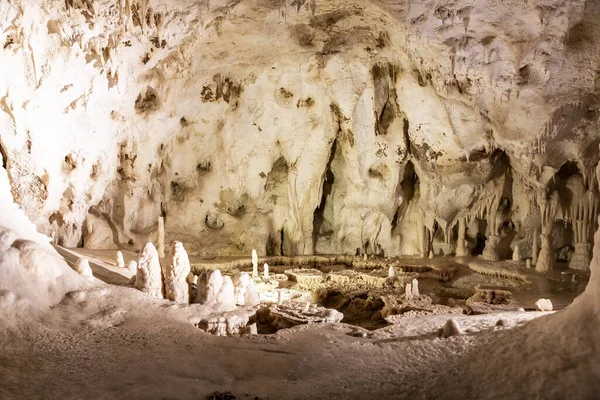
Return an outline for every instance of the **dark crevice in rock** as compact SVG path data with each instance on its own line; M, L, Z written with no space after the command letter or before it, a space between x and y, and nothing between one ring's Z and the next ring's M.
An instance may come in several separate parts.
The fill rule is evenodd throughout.
M313 253L316 253L317 242L320 235L332 234L329 232L322 232L323 230L325 219L324 215L327 199L332 192L335 179L332 169L332 163L335 158L337 150L337 140L334 140L330 151L330 156L325 170L321 201L319 205L314 211L313 224L313 232L312 236L313 242L312 244L313 248Z

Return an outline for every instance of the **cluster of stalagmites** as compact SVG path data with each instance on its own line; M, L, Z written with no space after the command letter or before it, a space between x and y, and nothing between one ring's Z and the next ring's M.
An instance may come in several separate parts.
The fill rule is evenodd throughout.
M238 305L254 306L259 304L260 300L253 281L246 272L240 272L233 278L222 275L220 270L206 271L197 277L192 274L188 255L181 242L175 241L172 246L166 263L161 265L158 251L152 243L147 243L140 255L134 280L134 286L141 291L157 298L164 298L180 304L197 303L211 307L214 311L221 312L233 310Z
M136 274L132 279L135 288L156 298L164 298L177 303L197 303L210 307L211 311L217 314L199 322L199 326L208 332L220 336L240 334L256 334L256 324L248 324L252 313L248 310L235 311L237 306L243 306L254 307L260 305L260 298L254 279L261 279L258 275L258 258L255 250L252 254L253 271L252 276L246 272L239 272L233 278L223 275L219 269L205 271L199 277L192 274L188 255L181 242L172 243L171 251L166 263L161 266L159 253L152 243L147 243L140 254L139 262L128 265L137 265ZM335 310L324 309L320 318L324 322L338 323L344 316ZM265 262L262 280L269 280L269 267ZM84 259L82 270L89 267L88 261ZM117 265L120 259L117 255Z

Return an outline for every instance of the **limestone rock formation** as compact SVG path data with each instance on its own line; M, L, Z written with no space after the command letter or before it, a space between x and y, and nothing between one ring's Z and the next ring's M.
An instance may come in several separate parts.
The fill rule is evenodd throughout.
M235 275L233 280L234 288L234 293L235 301L237 305L242 305L255 306L260 303L260 299L253 281L247 272L240 272Z
M141 253L138 263L135 283L135 287L153 297L159 298L163 298L163 282L160 262L156 248L152 243L147 243Z
M123 268L125 267L125 263L123 255L121 251L118 251L116 255L116 266Z
M552 311L553 309L553 305L550 299L540 299L535 303L537 310L542 311Z
M578 232L573 268L587 268L590 232L595 228L597 209L562 216L573 201L562 197L558 208L542 208L569 179L579 176L584 190L597 198L595 145L600 137L598 89L598 10L584 0L543 4L538 1L460 1L434 7L425 2L323 0L314 8L299 7L293 17L261 0L230 2L180 2L175 6L165 0L114 2L71 2L51 7L27 0L13 0L1 4L0 76L11 77L0 82L0 126L4 127L0 146L16 200L38 229L68 247L116 248L116 243L131 243L138 247L162 237L163 223L166 240L181 240L192 255L243 255L255 248L260 255L327 253L397 255L449 254L465 255L481 244L486 259L511 258L504 243L514 233L531 239L533 227L542 233L541 270L552 268L553 249L565 243L549 243L554 220L564 219ZM523 257L538 257L522 247Z
M89 261L85 258L78 258L75 265L75 271L79 273L82 277L89 279L93 279L93 273L89 264Z
M215 269L217 270L204 272L198 279L198 293L194 302L206 305L212 308L216 311L229 311L235 309L236 303L241 300L240 291L238 291L238 296L236 299L236 291L232 279L228 276L222 276L220 269Z
M164 281L164 286L165 298L174 302L186 304L190 302L190 287L188 283L188 277L191 271L188 255L181 242L175 241L172 244L168 262L166 263L163 271Z
M452 318L448 320L440 331L440 336L443 338L447 338L453 336L458 336L464 333L463 332L463 331L459 324L456 320Z

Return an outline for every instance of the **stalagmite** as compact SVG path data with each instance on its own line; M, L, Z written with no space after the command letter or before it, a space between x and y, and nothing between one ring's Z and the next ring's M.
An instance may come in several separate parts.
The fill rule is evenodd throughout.
M147 243L143 249L139 261L136 275L135 286L136 288L154 297L163 298L163 286L161 268L158 252L152 243Z
M237 305L241 305L254 306L260 304L260 299L253 281L249 275L245 272L240 272L235 275L233 280L234 288L234 293L235 301Z
M388 278L393 278L397 275L396 274L395 270L393 266L390 266L388 270Z
M234 286L231 277L227 276L223 276L223 282L219 291L216 297L218 310L225 311L235 309L236 304L234 294Z
M408 300L412 300L413 296L412 287L411 283L407 283L405 287L405 299Z
M454 319L449 319L444 326L440 331L440 336L444 338L448 338L448 337L461 335L464 333L463 332L458 322Z
M514 262L515 261L521 261L522 256L521 258L520 247L518 243L514 246L512 258Z
M527 260L526 258L526 268L532 268L532 260L528 258Z
M326 309L321 313L321 317L324 318L324 322L327 323L339 323L344 317L343 313L342 313L335 309Z
M308 313L310 308L310 302L306 302L306 303L303 309L303 313Z
M554 310L553 309L553 305L551 301L552 300L541 298L543 299L540 299L535 303L537 310L545 312Z
M188 255L181 242L175 241L172 244L168 262L166 264L163 272L164 278L165 298L174 302L187 304L190 300L190 287L187 281L188 276L191 271Z
M363 255L363 261L367 261L367 255L365 252Z
M238 272L234 277L233 284L234 282L234 295L237 305L246 305L245 297L247 290L248 285L251 279L249 275L245 272Z
M574 237L574 251L569 262L569 268L580 270L589 270L589 266L591 261L591 252L593 237L592 232L597 216L597 211L600 205L596 195L590 190L586 190L579 176L568 180L567 185L573 194L573 198L569 213L571 218Z
M212 305L212 304L216 303L218 293L223 283L223 277L220 270L216 268L216 270L204 272L198 279L198 294L195 301L197 303Z
M277 290L277 303L278 305L282 305L283 303L283 299L282 292L281 290Z
M536 265L536 271L541 272L546 272L554 268L555 256L552 244L552 230L558 205L558 200L555 192L551 198L540 203L540 209L542 217L542 232L540 237L541 245L540 253L539 253Z
M81 276L86 278L89 279L93 279L93 275L89 262L86 258L78 258L75 265L75 271L77 271Z
M466 246L466 229L465 218L461 217L458 221L458 232L457 245L455 253L457 257L462 257L468 255L468 252Z
M128 270L131 272L136 272L137 268L137 262L133 260L132 260L127 263L126 268Z
M496 235L490 235L487 240L482 255L483 258L488 261L499 261L500 259L497 249L498 245L500 242L500 237Z
M419 297L420 295L419 291L418 280L417 279L413 279L412 282L412 296L415 297Z
M258 333L257 325L258 324L254 323L247 326L246 327L246 334L255 335L259 334Z
M158 218L158 236L157 240L158 244L158 252L160 259L165 258L165 235L164 220L164 216L163 218L162 216Z
M429 255L430 256L427 258L432 259L434 258L434 254L433 250L430 250Z
M125 267L125 263L123 255L121 251L117 251L116 256L116 266L122 268L124 268Z
M253 249L252 252L252 264L253 268L252 277L257 277L259 276L258 269L258 258L257 253L255 249Z
M264 263L263 268L263 278L266 280L270 279L269 278L269 265L266 263Z

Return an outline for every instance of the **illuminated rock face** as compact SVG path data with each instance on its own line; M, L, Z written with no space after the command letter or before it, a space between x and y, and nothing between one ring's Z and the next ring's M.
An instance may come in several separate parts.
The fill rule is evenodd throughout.
M163 220L166 240L181 240L192 255L245 255L255 248L259 255L329 253L396 255L481 254L488 260L512 258L511 239L519 243L520 258L533 258L538 271L552 269L554 250L568 244L573 246L572 268L585 269L589 261L598 192L595 176L600 110L596 93L600 89L597 21L600 11L584 0L558 2L550 8L539 2L460 1L436 8L421 0L409 2L324 0L289 14L275 3L253 0L231 3L180 1L175 5L165 0L115 2L107 1L57 3L16 0L0 4L0 102L1 149L16 201L39 229L63 245L115 249L117 243L142 245L157 238ZM555 240L556 220L566 220L577 242L566 243ZM567 194L576 189L590 194L592 200L575 201ZM532 250L536 228L540 234L540 260ZM561 207L552 207L555 192ZM582 187L566 184L577 178Z

